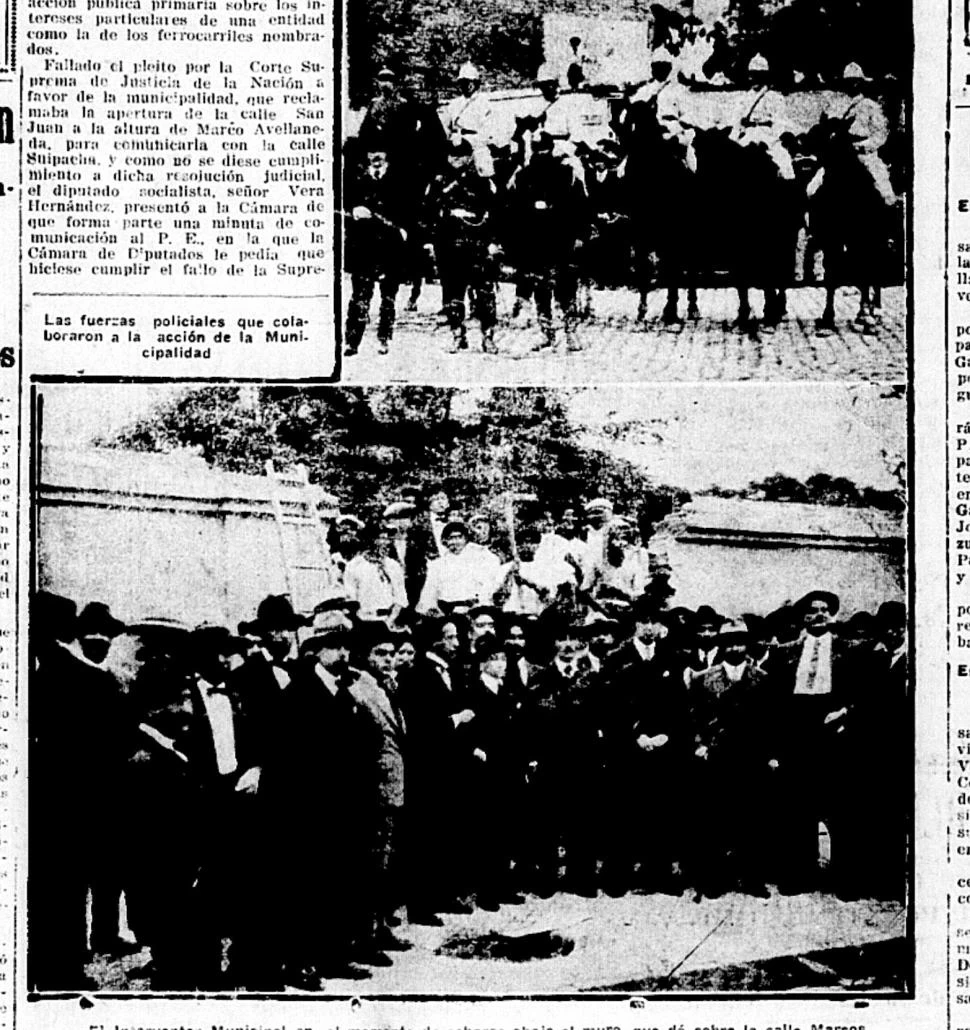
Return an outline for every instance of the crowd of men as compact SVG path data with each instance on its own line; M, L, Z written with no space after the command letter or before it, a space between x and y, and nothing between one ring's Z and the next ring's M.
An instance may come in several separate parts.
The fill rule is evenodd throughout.
M413 945L395 929L406 922L440 927L442 914L490 910L567 891L586 896L665 892L701 900L737 890L759 897L826 889L845 897L904 899L913 745L905 605L894 600L842 619L838 596L820 589L768 613L675 607L646 572L612 576L627 560L613 540L630 540L605 497L578 507L491 543L482 518L456 519L445 491L433 487L427 508L414 490L370 527L346 520L334 541L341 578L310 611L297 612L286 595L270 595L240 624L191 626L158 615L120 622L102 602L86 604L40 590L30 610L32 676L29 685L29 978L32 989L62 991L92 987L83 970L90 951L109 957L149 947L151 963L134 971L162 991L322 989L327 979L363 979Z
M708 168L704 186L697 185L699 140L721 130L742 155L764 154L766 173L791 187L786 205L806 215L824 180L832 143L820 145L788 116L787 85L780 84L763 55L755 53L720 117L698 116L697 71L674 42L650 52L650 78L629 85L623 97L605 105L582 91L583 41L574 36L575 58L564 73L546 62L535 75L536 94L517 116L512 139L474 64L466 61L455 74L455 96L435 112L405 98L394 70L385 68L377 74L377 92L354 139L345 148L345 265L353 280L345 328L345 354L355 356L362 344L375 291L379 288L378 353L388 353L394 330L397 296L402 282L415 283L408 306L415 308L422 277L438 277L442 291L441 319L451 329L453 351L467 350L467 311L479 322L483 351L493 352L498 278L512 268L517 288L513 319L533 300L541 333L540 348L556 346L556 325L561 321L567 349L579 349L576 324L584 310L577 298L581 283L644 287L646 279L683 276L681 267L661 267L670 243L656 236L687 231L686 214L726 202L713 184L729 189L729 179ZM882 105L871 95L873 82L857 62L844 67L838 88L818 111L818 125L843 143L841 163L857 164L865 188L885 207L886 239L898 230L898 197L884 154L891 130ZM789 285L795 273L795 230L790 252L778 262L777 286ZM672 147L687 177L658 172ZM701 222L690 221L691 248L703 249ZM667 322L679 321L675 304L664 316ZM679 220L664 212L664 204L680 210ZM751 217L782 217L762 208ZM845 196L848 218L855 198Z

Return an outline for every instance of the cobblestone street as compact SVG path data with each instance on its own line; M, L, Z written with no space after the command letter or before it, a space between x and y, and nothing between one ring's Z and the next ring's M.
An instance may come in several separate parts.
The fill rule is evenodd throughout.
M451 335L446 326L439 324L440 290L437 285L425 286L416 312L404 312L408 288L403 286L398 299L399 319L389 355L378 355L373 320L358 355L343 359L343 381L350 383L419 382L423 383L556 384L670 381L837 381L894 382L906 379L906 288L883 289L881 319L875 332L865 333L853 323L858 307L858 291L839 289L836 301L836 333L821 334L815 326L824 306L824 290L807 286L788 291L788 318L774 331L740 332L732 326L737 310L737 291L724 288L699 290L700 320L669 328L660 321L666 295L658 290L651 294L647 325L636 324L637 296L631 291L594 291L592 319L581 324L576 334L583 350L567 353L561 331L557 350L535 350L542 340L530 306L528 318L511 322L513 286L502 283L499 296L499 326L496 331L497 354L482 354L477 323L469 320L468 351L450 355ZM761 315L761 292L751 291L754 316ZM681 315L686 311L686 298L681 299Z

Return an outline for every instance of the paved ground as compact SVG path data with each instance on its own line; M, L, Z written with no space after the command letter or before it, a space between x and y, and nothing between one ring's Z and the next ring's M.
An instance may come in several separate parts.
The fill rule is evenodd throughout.
M636 296L630 291L594 291L594 318L581 326L578 334L584 349L577 353L534 351L541 338L533 318L511 324L512 287L502 283L499 301L501 324L495 336L499 354L481 354L477 325L471 322L468 352L450 355L451 333L437 324L441 290L435 285L425 287L417 313L401 312L390 355L378 356L372 326L357 356L344 359L342 379L349 383L413 382L443 384L479 382L498 385L585 384L593 382L716 381L841 381L894 382L906 379L906 290L902 287L884 289L882 319L875 333L864 333L852 323L858 307L858 292L846 289L837 293L837 333L824 336L814 325L824 306L824 291L806 286L789 292L788 319L774 332L740 333L731 327L737 312L737 294L731 289L700 290L701 320L675 328L666 327L659 321L665 298L660 292L652 293L647 326L636 324ZM755 315L761 312L760 294L752 293ZM404 309L406 287L399 296L399 309Z
M736 894L696 902L690 890L682 897L631 894L617 899L602 896L592 899L561 893L545 900L530 896L521 906L504 905L497 913L477 911L467 916L446 916L443 927L405 926L398 932L413 943L412 951L394 954L394 965L374 970L371 980L326 982L326 992L333 995L412 994L533 994L612 990L658 991L747 989L788 990L819 988L850 990L902 989L906 977L905 910L899 904L869 900L845 902L823 893L762 899ZM150 958L148 951L114 962L98 957L87 969L107 990L148 990L148 981L136 971ZM488 957L497 948L520 959ZM560 944L555 950L544 946L551 940Z

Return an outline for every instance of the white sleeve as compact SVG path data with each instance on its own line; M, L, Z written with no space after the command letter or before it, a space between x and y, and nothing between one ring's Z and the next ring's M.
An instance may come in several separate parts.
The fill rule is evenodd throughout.
M436 560L429 563L426 579L415 610L419 614L425 614L437 608L440 595L440 563Z
M395 559L388 559L387 571L391 582L392 595L394 605L404 608L408 606L408 602L405 584L405 579L403 570L399 562Z

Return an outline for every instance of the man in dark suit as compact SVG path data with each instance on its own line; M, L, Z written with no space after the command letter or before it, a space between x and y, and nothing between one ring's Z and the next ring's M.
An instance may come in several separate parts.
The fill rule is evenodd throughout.
M30 609L31 675L29 685L29 831L28 912L29 933L28 982L35 990L78 990L97 986L85 976L86 936L86 895L89 883L103 871L99 858L107 841L116 841L117 810L112 801L123 789L125 763L131 748L134 724L130 707L115 677L85 657L78 639L76 604L68 599L42 590L34 597Z
M912 809L914 753L912 693L910 687L905 604L889 600L881 605L875 617L877 643L860 654L860 680L858 701L847 724L850 779L854 790L840 792L835 824L843 844L846 861L837 864L837 890L844 899L867 897L901 900L905 897L907 844Z
M351 961L355 945L370 934L373 847L378 825L380 731L369 708L355 697L353 689L365 675L349 666L351 634L336 628L303 641L301 658L284 696L276 745L264 768L261 783L271 815L271 838L277 846L276 892L276 939L282 943L285 982L307 989L319 989L321 978L364 979L371 974Z
M390 503L383 511L382 518L391 533L391 557L395 558L404 570L405 587L410 609L414 608L418 602L427 576L428 563L438 557L438 549L428 517L420 512L414 504L402 501Z
M137 709L136 737L125 776L133 800L126 825L132 858L125 885L128 921L138 940L151 948L151 985L154 990L214 989L221 986L221 940L206 880L212 869L213 850L210 836L211 790L213 751L207 751L197 680L188 644L189 628L169 620L146 619L128 626L127 632L135 641L141 664L129 690ZM178 848L163 847L162 841L178 840Z
M464 864L455 857L467 855L474 820L465 813L468 800L467 777L470 760L461 745L460 728L474 717L474 711L466 705L463 691L464 675L460 653L462 641L458 623L448 618L428 627L425 646L411 671L399 674L399 697L407 728L405 761L407 777L405 812L407 862L406 892L409 922L436 926L442 924L436 912L471 912L471 906L457 900L472 893ZM438 848L431 846L445 823L449 826L449 848Z
M690 642L682 657L684 668L684 683L689 685L693 674L713 667L718 661L718 637L720 628L726 619L708 605L701 605L691 619L688 620L687 633Z
M620 896L633 886L634 865L639 865L638 883L643 889L680 892L680 864L683 857L684 832L680 824L690 741L686 691L664 646L667 629L664 617L654 602L642 597L633 606L634 636L609 657L604 666L607 721L607 803L609 807L608 852L604 866L605 888L613 896Z
M405 270L409 233L406 227L408 198L406 189L384 149L369 149L358 172L345 180L346 233L345 262L351 276L352 290L345 327L345 354L350 357L357 353L369 320L369 311L375 288L379 283L380 305L377 333L379 354L387 354L393 333L396 316L396 298Z
M473 863L472 881L477 907L494 911L503 903L522 900L511 888L511 861L515 845L516 813L524 777L520 742L521 704L509 689L506 678L508 663L504 648L491 634L481 640L472 663L463 701L473 716L459 726L459 760L468 770L469 794L467 802L475 816L467 859Z
M724 624L717 639L719 661L708 669L694 673L689 687L693 735L693 767L690 781L698 811L693 859L698 893L713 898L736 886L757 896L768 897L758 857L764 843L754 835L759 832L765 783L771 760L764 722L767 677L749 660L747 628L741 623Z
M369 939L359 943L354 953L356 960L368 965L390 965L390 960L384 952L406 950L411 946L394 935L390 927L397 922L396 909L404 904L405 760L407 745L407 724L400 697L400 687L394 665L398 635L383 622L361 624L356 636L356 665L365 672L350 688L354 698L368 709L379 732L378 816L377 831L373 844L374 857L372 899L373 908L372 933Z
M187 644L194 678L195 734L194 754L203 788L204 818L206 851L199 881L214 952L219 953L223 937L231 938L229 976L231 985L253 989L281 987L274 964L265 957L272 901L269 880L272 870L266 842L264 800L260 791L262 771L272 746L280 702L278 681L264 669L253 669L254 659L239 666L233 659L248 648L248 642L221 626L207 625L196 628ZM240 850L238 840L250 837L252 844Z
M774 732L782 797L778 833L779 887L786 893L799 893L813 888L818 880L818 825L821 819L828 826L834 856L839 848L837 827L833 824L839 793L844 790L848 716L857 699L860 673L858 649L833 634L831 626L841 604L836 594L816 589L803 597L797 606L804 626L799 640L779 646L772 657L777 705Z
M560 843L565 850L566 888L583 896L596 896L595 872L602 817L607 718L603 705L603 681L599 662L590 654L583 627L566 616L548 624L555 656L534 678L523 707L523 752L529 780L527 822L532 828L530 868L536 893L546 897L556 889Z

